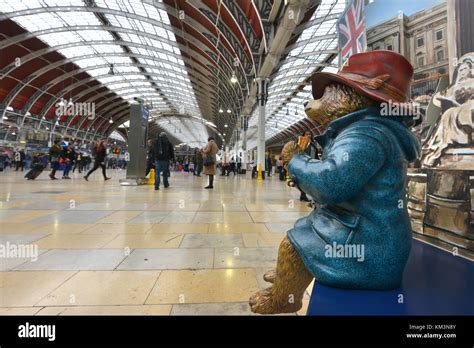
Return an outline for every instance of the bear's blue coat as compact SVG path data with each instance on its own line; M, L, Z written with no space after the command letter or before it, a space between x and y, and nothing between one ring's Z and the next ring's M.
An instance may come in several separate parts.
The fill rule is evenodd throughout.
M406 205L406 178L407 164L418 157L420 150L418 141L402 122L380 115L380 109L373 107L359 110L331 122L324 134L314 138L323 148L323 160L315 160L304 154L296 155L289 164L289 172L299 187L314 198L318 203L317 208L308 216L298 220L288 234L288 238L298 252L307 268L315 277L316 281L329 286L359 289L393 289L400 285L404 268L409 255L411 243L411 227ZM329 246L333 246L334 241L342 249L346 244L363 246L364 254L363 259L355 257L335 257L327 252Z

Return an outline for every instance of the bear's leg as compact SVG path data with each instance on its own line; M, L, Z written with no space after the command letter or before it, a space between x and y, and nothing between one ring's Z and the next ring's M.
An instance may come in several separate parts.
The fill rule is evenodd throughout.
M251 297L249 302L252 312L263 314L292 313L301 309L304 292L313 279L313 275L307 270L299 255L286 236L281 243L279 249L276 272L273 286L258 292Z

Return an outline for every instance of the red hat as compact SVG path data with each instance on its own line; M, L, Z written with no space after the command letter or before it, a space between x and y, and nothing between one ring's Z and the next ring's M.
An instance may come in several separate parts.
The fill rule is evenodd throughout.
M332 82L336 82L350 86L362 94L372 99L385 102L404 102L409 99L411 82L413 74L413 67L405 57L395 52L383 50L377 50L353 55L352 54L337 74L322 72L314 73L312 79L312 91L314 99L318 99L322 97L325 87Z

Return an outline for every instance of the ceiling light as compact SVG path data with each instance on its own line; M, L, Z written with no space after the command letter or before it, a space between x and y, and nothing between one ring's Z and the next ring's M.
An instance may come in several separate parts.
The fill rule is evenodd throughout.
M226 136L226 133L223 133L224 136Z
M231 113L231 110L229 109L227 109L227 113Z
M223 113L224 112L223 109L219 109L219 113Z
M113 123L112 116L109 120L109 123L112 124Z
M234 84L238 82L238 80L235 73L234 71L230 80L230 82Z
M109 67L108 75L115 75L114 66L114 64L110 64L110 69Z
M14 132L10 133L13 135L16 135L16 133Z
M227 128L228 126L229 125L225 124L224 127Z
M65 105L64 100L62 97L60 101L58 104L60 106L64 106Z

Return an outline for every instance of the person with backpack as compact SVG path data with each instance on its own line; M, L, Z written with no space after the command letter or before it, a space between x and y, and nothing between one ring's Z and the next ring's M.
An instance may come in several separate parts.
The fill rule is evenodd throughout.
M155 190L159 190L160 182L161 178L159 173L163 172L163 183L165 188L169 188L169 183L168 179L170 172L170 161L174 159L174 150L173 146L168 139L166 132L162 132L157 138L153 147L153 156L155 160Z
M106 176L106 167L105 162L107 154L106 149L106 142L105 140L101 140L96 146L93 150L95 154L95 160L93 168L88 172L84 178L87 182L88 181L88 177L96 170L100 167L102 168L102 173L105 181L106 181L112 178Z

